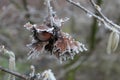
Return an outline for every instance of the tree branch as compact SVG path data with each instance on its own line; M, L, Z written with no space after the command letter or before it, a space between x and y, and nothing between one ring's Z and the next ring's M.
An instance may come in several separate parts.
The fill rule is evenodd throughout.
M73 0L65 0L68 2L81 9L86 13L91 15L101 21L104 21L103 18L100 17L96 15L81 5L80 3L72 1Z
M91 2L95 9L97 10L97 12L100 14L100 16L97 15L87 9L81 5L80 3L76 2L73 1L73 0L66 0L68 2L72 4L75 6L83 10L84 12L86 12L87 14L89 14L94 17L96 18L99 20L105 25L105 27L107 27L109 29L113 31L120 34L120 26L116 24L110 20L107 17L103 15L103 13L101 12L101 8L98 5L95 4L95 2L93 0L90 0L91 3ZM100 16L102 16L100 17Z
M117 27L115 28L120 29L120 26L116 24L107 18L101 11L100 9L99 11L100 7L92 0L90 0L91 3L100 16L108 23L112 26Z
M29 78L27 76L23 75L21 75L21 74L17 72L11 71L2 67L3 66L0 66L0 70L4 72L6 72L15 76L20 78L24 80L27 80Z

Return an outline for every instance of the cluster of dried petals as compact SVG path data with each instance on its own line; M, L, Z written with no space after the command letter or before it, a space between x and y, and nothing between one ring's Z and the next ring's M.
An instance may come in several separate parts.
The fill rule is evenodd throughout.
M86 51L87 50L83 44L77 41L76 41L67 33L62 32L61 35L62 33L62 38L57 38L59 39L55 42L54 46L55 46L53 49L53 54L57 56L60 60L60 61L64 61L70 58L71 59L73 59L74 55L79 53L80 52Z
M23 26L26 28L32 32L33 32L33 36L32 34L33 39L31 43L27 46L32 50L29 53L29 58L30 58L37 56L38 58L39 53L47 53L45 52L53 54L61 61L64 61L68 59L73 59L74 55L80 52L86 51L87 50L83 44L79 42L74 40L68 33L62 32L61 27L63 23L67 20L68 20L68 18L64 19L59 19L55 14L53 17L53 27L51 24L50 16L47 17L42 25L36 26L38 25L33 25L29 23L27 23Z

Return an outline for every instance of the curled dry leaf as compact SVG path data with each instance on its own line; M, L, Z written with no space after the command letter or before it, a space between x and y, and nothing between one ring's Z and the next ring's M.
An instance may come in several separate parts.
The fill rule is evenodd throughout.
M119 34L115 32L111 32L110 36L109 37L107 48L107 53L110 54L110 53L115 51L117 49L119 42Z

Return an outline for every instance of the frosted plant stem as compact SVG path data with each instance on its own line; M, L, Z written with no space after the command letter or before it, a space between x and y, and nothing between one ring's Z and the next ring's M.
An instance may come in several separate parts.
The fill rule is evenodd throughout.
M98 13L101 15L99 16L93 13L94 13L82 6L80 3L78 4L78 2L75 2L73 0L66 0L68 2L79 8L82 9L84 12L86 12L87 14L91 15L101 21L103 24L106 24L109 25L109 27L107 27L109 29L120 34L120 26L112 22L111 20L109 20L106 16L103 15L103 13L101 12L101 8L99 6L95 4L93 0L90 0L90 2L92 3L93 6L94 6ZM100 16L102 16L100 17Z
M48 12L50 16L51 27L52 25L53 27L53 18L54 20L53 16L53 12L52 8L50 4L50 0L46 0L46 1L48 8Z
M100 15L104 20L112 26L118 28L116 29L120 29L120 26L116 24L107 18L101 11L100 9L99 11L100 7L92 0L90 0L91 3L95 9Z
M81 9L86 13L93 16L94 17L103 22L104 20L104 19L98 16L87 9L80 4L78 4L78 3L71 0L65 0L68 2Z

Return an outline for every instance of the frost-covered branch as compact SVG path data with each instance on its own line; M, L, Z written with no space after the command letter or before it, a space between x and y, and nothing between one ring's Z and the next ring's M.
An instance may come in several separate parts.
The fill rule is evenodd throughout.
M104 19L104 25L105 23L109 25L110 25L110 26L112 30L113 31L117 32L118 33L120 33L120 32L118 32L120 30L120 26L116 24L107 18L101 11L101 10L100 6L96 4L93 0L90 0L91 3L100 16ZM112 28L113 28L114 29L112 29Z
M99 16L90 11L79 3L80 2L75 2L72 0L65 0L68 2L81 9L87 14L91 15L92 16L103 22L104 21L103 18L102 18Z
M94 0L90 0L90 1L92 5L100 16L97 15L89 10L83 6L78 2L74 2L73 0L65 0L68 2L76 6L81 9L85 12L91 16L95 17L96 18L105 25L105 27L112 31L111 34L114 34L113 33L115 34L111 36L110 34L110 37L108 41L107 52L108 53L110 53L116 50L119 42L120 27L120 26L115 23L107 18L101 11L101 10L100 6L95 3Z
M104 25L112 30L112 31L109 37L107 48L107 53L109 53L110 55L110 53L115 51L117 49L119 42L119 34L117 33L120 33L119 29L120 31L120 26L116 24L107 18L101 11L100 5L99 7L97 4L93 1L95 0L90 0L91 3L97 12L104 20Z
M54 21L53 14L54 12L52 7L51 6L50 1L52 0L46 0L46 4L48 7L48 12L50 16L51 27L52 25L53 27L53 19Z
M120 33L120 26L116 24L107 18L101 11L100 5L99 7L96 3L95 5L95 2L92 0L90 0L90 1L96 10L100 15L100 16L97 15L92 12L83 6L78 2L74 2L73 0L65 0L68 2L81 9L88 14L96 18L104 24L105 26L106 27L111 30L115 32Z

